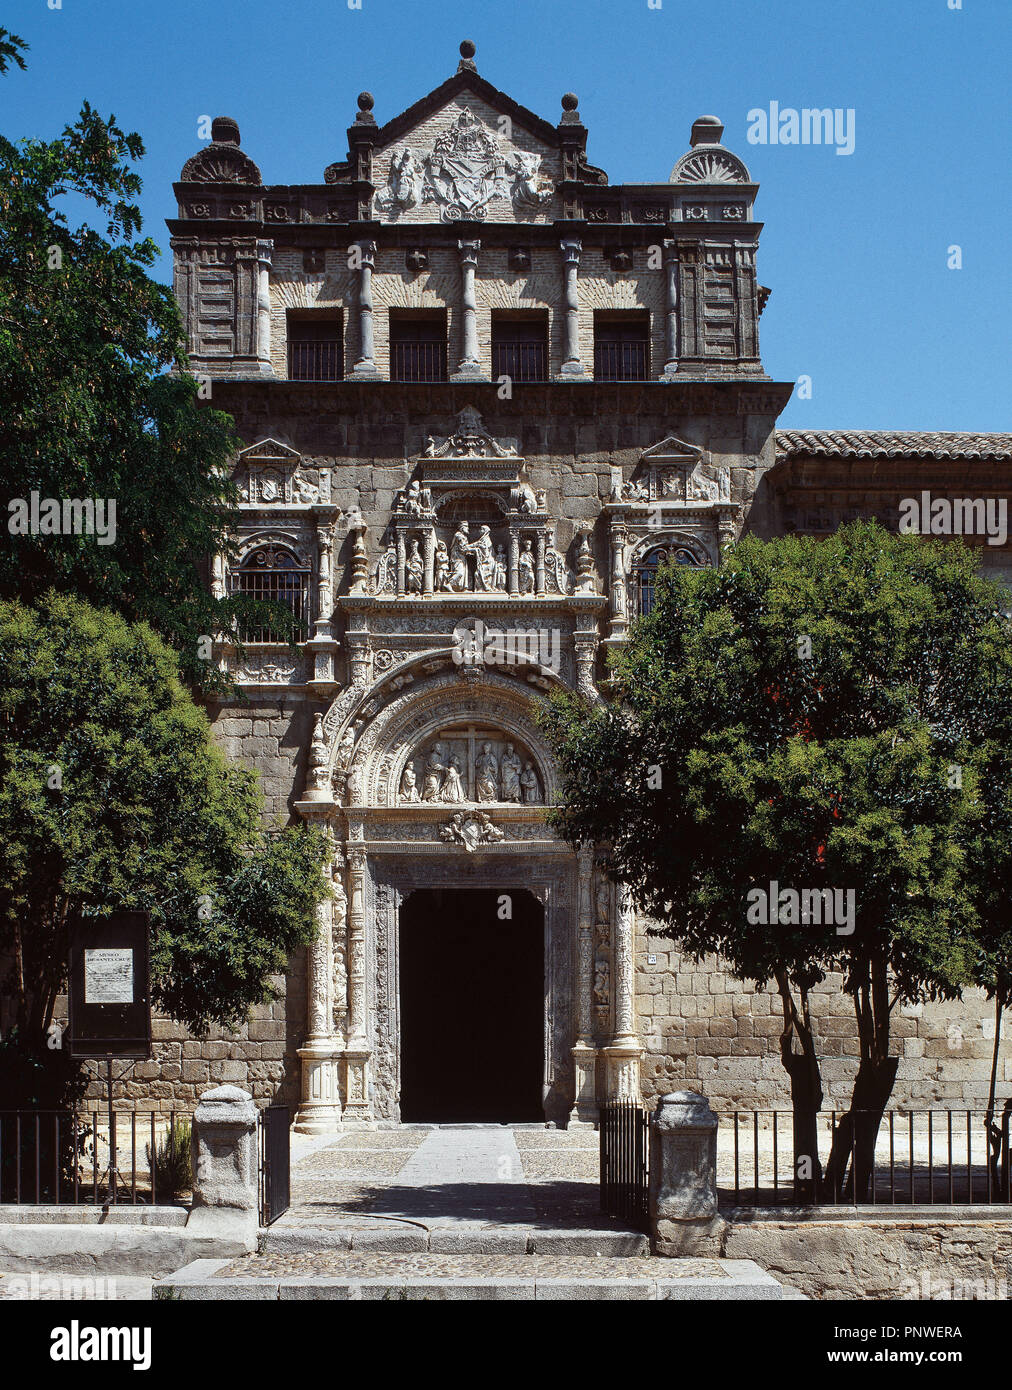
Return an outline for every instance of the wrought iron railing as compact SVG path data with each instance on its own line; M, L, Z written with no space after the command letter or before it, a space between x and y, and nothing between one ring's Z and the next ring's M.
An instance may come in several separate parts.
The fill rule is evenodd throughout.
M390 379L403 382L422 382L447 380L447 351L445 342L392 342L390 349Z
M647 1230L648 1221L650 1112L632 1101L616 1101L603 1104L600 1109L599 1131L600 1151L600 1203L602 1212L625 1221L637 1229Z
M594 374L596 380L615 381L645 380L647 376L648 356L648 344L646 340L617 342L597 339L594 349Z
M344 377L343 346L339 339L307 339L289 341L289 376L291 380L312 381L341 381Z
M273 1104L259 1112L258 1134L259 1168L259 1221L262 1226L270 1225L288 1210L290 1203L290 1113L288 1107Z
M796 1162L792 1111L786 1110L736 1111L719 1116L717 1174L720 1197L737 1205L941 1205L1008 1204L1010 1199L1009 1109L990 1118L984 1110L887 1110L871 1140L876 1116L866 1111L853 1112L821 1111L816 1118L820 1163L803 1153ZM863 1135L862 1120L871 1128Z
M492 343L492 374L495 379L506 375L514 382L543 382L547 380L547 351L545 342L500 340Z
M84 1105L67 1110L0 1110L0 1203L19 1205L66 1205L165 1204L175 1202L189 1190L185 1183L176 1183L174 1191L159 1173L159 1153L175 1148L178 1126L190 1120L188 1112L113 1110L111 1126L107 1110Z

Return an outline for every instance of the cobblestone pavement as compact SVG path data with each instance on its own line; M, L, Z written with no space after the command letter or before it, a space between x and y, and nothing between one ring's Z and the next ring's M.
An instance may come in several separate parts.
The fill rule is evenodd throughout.
M616 1229L617 1224L599 1213L598 1135L594 1132L484 1126L468 1128L397 1129L371 1132L353 1131L293 1152L291 1209L272 1229L279 1230L302 1226L381 1226L410 1221L432 1226L467 1224L549 1225L556 1227Z
M260 1278L329 1277L357 1279L426 1277L431 1278L501 1278L520 1274L528 1278L554 1278L657 1279L659 1266L656 1257L627 1257L528 1255L373 1254L333 1251L297 1253L279 1252L237 1258L211 1277L217 1279L248 1277ZM667 1279L729 1277L721 1272L718 1261L681 1259L663 1262L663 1277Z

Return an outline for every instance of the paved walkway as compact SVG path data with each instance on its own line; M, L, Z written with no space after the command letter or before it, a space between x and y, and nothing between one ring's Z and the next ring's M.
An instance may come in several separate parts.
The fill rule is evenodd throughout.
M293 1148L292 1208L271 1230L277 1232L296 1227L387 1225L406 1222L423 1224L427 1229L492 1226L615 1229L617 1224L599 1214L598 1137L594 1131L564 1131L493 1125L420 1129L409 1126L377 1131L356 1131Z

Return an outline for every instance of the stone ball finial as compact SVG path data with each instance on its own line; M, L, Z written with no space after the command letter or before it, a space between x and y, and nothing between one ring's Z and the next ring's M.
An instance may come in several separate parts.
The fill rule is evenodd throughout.
M690 144L693 148L700 144L719 144L724 132L724 124L718 117L711 115L704 115L694 120L691 131Z
M476 52L476 44L470 40L463 40L459 46L459 50L461 57L467 60L473 59Z
M571 112L577 110L578 106L578 98L576 93L568 92L562 95L561 101L562 109L567 112Z
M211 131L212 141L218 143L228 143L240 146L240 133L238 124L234 119L224 116L219 116L212 119Z
M374 107L374 97L369 91L363 91L358 95L357 102L359 110L366 112L372 111Z

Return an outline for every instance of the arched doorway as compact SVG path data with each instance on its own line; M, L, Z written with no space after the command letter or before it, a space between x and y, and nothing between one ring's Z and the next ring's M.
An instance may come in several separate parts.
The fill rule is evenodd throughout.
M399 988L401 1055L401 1120L435 1123L474 1122L505 1123L543 1121L545 982L544 909L528 889L439 888L414 890L401 904L399 928Z

